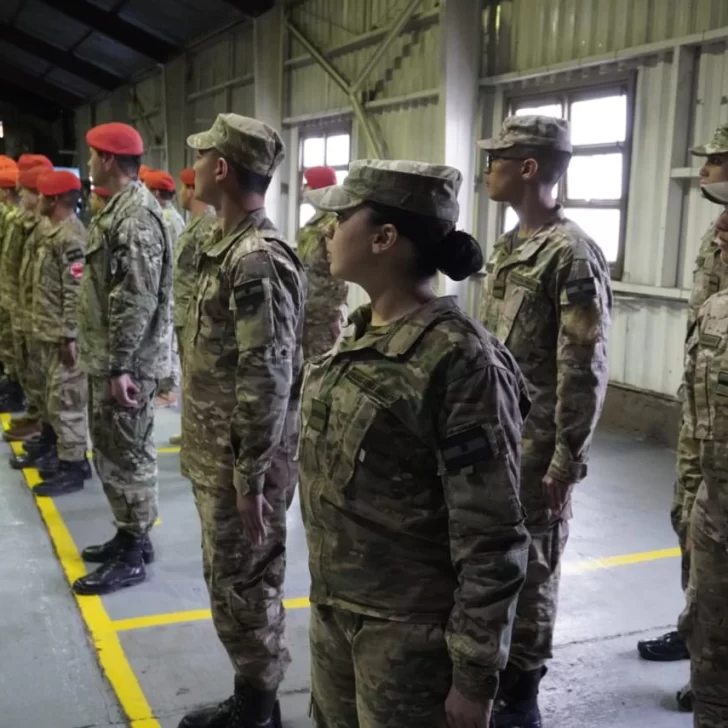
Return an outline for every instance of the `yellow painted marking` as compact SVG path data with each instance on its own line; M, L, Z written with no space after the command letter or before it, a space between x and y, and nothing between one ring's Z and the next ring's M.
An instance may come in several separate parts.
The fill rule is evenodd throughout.
M565 574L578 574L593 571L612 568L618 566L630 565L664 559L679 557L681 552L679 548L673 548L665 549L608 557L591 559L587 559L583 561L562 564L562 572Z
M81 596L74 595L93 642L101 667L130 723L131 728L162 728L157 721L126 656L112 622L107 613L99 596ZM69 583L86 574L85 564L52 498L37 498L36 502ZM40 482L38 471L32 467L23 471L30 489ZM12 448L16 455L22 452L22 443L12 443Z
M8 413L0 413L0 421L3 430L9 429L11 419L11 415Z

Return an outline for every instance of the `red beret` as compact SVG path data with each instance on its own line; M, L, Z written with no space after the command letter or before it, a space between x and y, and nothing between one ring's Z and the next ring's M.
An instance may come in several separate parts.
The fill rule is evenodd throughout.
M18 180L18 169L7 166L0 168L0 188L15 188Z
M152 169L143 163L140 167L138 175L139 180L144 181L146 177Z
M92 192L100 197L109 199L111 197L111 193L105 188L98 186L93 186Z
M0 155L0 169L4 169L9 168L17 170L18 168L17 163L10 157L6 155Z
M49 197L64 194L71 191L81 189L81 184L80 180L74 173L67 170L60 170L46 173L38 179L38 191L43 195Z
M321 166L323 167L311 167L304 172L304 179L311 189L318 189L335 185L337 184L336 175L335 170L330 167Z
M38 165L29 169L21 169L19 175L18 181L21 186L31 190L38 191L39 179L43 176L52 172L52 170L48 170L48 168L42 165Z
M89 146L99 151L120 155L141 156L144 151L143 142L139 133L132 127L123 123L113 122L94 127L87 132L86 139Z
M22 154L18 161L18 167L20 171L27 170L37 166L43 167L49 170L53 170L53 164L46 156L33 154Z
M175 188L175 183L173 177L167 172L160 170L151 170L145 175L144 182L150 190L161 190L174 192Z
M189 186L194 186L195 182L195 173L193 168L185 168L180 174L180 180L184 185Z

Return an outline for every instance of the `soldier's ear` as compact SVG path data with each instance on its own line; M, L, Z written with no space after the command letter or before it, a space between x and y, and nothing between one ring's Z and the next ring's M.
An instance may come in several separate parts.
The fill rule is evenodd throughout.
M377 254L383 253L392 248L398 239L399 235L397 228L392 223L386 223L378 228L372 247L374 253Z

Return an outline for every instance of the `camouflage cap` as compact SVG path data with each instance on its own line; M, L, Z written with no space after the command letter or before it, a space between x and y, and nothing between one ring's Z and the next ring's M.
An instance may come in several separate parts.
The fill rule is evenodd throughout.
M692 148L690 151L692 155L705 157L718 154L728 154L728 124L718 127L709 143Z
M326 211L339 212L356 207L368 200L417 214L456 223L459 215L458 194L462 180L462 174L453 167L413 161L393 160L359 160L351 163L348 175L342 185L307 191L307 198L316 208Z
M231 113L218 115L212 127L208 131L188 136L187 143L191 148L199 150L215 149L225 157L249 170L270 178L285 156L285 147L278 132L266 124L255 119Z
M495 137L477 142L478 146L488 151L503 150L519 146L535 147L572 153L570 125L568 121L560 118L537 115L531 116L511 116L504 121L499 134Z

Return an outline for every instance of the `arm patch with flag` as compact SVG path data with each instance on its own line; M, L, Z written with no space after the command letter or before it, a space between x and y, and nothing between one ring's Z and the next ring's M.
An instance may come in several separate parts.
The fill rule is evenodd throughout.
M577 305L587 303L592 300L597 296L597 287L595 277L588 277L569 281L563 286L569 303Z
M474 427L447 437L442 443L441 454L446 471L450 473L458 472L467 467L491 458L497 454L497 447L482 427Z

